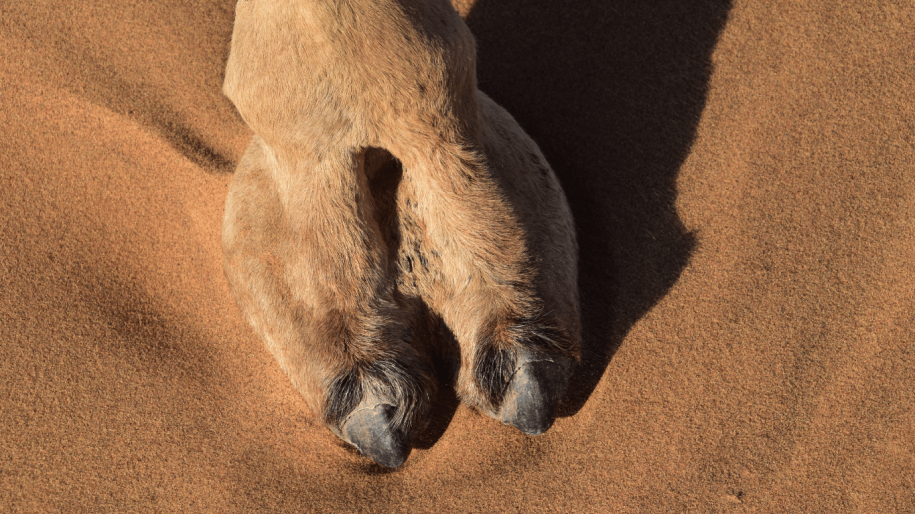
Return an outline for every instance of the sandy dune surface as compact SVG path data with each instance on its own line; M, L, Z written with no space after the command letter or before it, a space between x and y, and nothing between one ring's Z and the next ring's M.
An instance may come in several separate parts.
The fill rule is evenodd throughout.
M222 206L233 169L251 134L220 90L233 20L234 2L32 0L0 6L0 512L103 511L238 512L243 511L550 512L915 512L915 6L908 2L553 0L480 0L459 5L478 41L480 87L508 109L540 145L565 186L579 229L585 355L553 430L533 439L468 409L443 392L430 428L403 468L385 472L319 427L234 305L222 272L220 238Z

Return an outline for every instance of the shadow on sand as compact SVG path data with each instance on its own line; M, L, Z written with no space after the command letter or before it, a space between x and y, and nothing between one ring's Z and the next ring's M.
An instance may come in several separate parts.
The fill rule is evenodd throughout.
M579 279L582 306L583 358L558 415L567 416L577 413L590 396L630 328L670 290L687 263L696 240L682 225L675 208L677 171L690 150L705 102L713 49L728 16L731 0L699 1L589 0L566 2L551 0L478 0L466 20L477 39L479 88L508 110L539 145L563 184L576 221L580 248Z

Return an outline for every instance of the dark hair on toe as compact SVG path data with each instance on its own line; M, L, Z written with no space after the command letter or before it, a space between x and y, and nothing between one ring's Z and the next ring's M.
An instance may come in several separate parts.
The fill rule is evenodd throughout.
M478 344L474 357L475 367L473 376L486 400L493 409L498 409L504 398L505 391L517 368L518 352L524 349L546 355L559 355L578 360L577 346L565 331L561 329L543 313L536 316L520 317L507 326L500 327L494 323L486 329Z
M360 404L369 395L376 397L380 402L388 402L396 409L394 417L390 421L390 429L410 434L423 423L430 409L431 400L435 390L435 383L429 370L416 359L406 359L400 356L386 358L369 363L357 363L348 370L334 378L327 390L324 412L324 421L329 425L341 427L345 420Z

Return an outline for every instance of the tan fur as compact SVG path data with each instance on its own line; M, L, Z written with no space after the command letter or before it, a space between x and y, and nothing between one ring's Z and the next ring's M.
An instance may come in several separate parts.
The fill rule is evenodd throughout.
M489 412L496 410L519 349L577 359L580 333L576 276L577 250L572 219L559 183L534 142L523 132L511 116L476 88L474 39L462 20L446 0L239 0L224 90L256 135L237 169L226 205L224 228L225 268L240 307L316 414L335 431L354 406L368 398L398 405L398 423L412 431L420 429L436 386L434 363L444 358L457 369L456 391L465 403ZM435 320L441 320L453 334L459 348L454 348L434 330Z

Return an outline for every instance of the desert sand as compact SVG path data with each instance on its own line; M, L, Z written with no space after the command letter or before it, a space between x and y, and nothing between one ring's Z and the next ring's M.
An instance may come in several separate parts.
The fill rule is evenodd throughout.
M234 2L32 0L0 5L0 512L244 512L915 512L915 21L915 4L864 0L735 1L481 0L458 3L478 41L480 88L511 112L544 150L567 192L579 231L584 356L553 429L533 439L460 405L443 391L431 425L403 467L391 472L372 464L317 424L235 306L222 271L220 237L223 203L236 161L252 135L220 90L233 21Z

